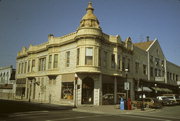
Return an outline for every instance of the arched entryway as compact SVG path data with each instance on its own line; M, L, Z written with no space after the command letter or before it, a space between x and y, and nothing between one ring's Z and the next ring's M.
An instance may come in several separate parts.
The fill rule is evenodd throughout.
M94 90L94 80L92 78L88 77L87 77L83 79L82 82L82 104L93 104Z

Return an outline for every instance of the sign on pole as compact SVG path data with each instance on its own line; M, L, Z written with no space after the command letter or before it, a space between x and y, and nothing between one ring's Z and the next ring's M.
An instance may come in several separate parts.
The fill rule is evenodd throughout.
M125 90L129 90L129 82L124 82L124 88Z

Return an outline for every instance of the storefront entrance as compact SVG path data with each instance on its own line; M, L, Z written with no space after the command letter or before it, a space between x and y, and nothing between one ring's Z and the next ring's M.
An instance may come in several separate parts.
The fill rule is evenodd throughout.
M93 104L94 90L94 80L92 78L88 77L86 77L86 78L82 80L82 104Z

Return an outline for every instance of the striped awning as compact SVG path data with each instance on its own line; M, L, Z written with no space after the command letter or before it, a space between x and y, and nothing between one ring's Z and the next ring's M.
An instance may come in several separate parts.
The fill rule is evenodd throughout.
M171 92L173 91L167 88L162 88L156 87L152 87L153 90L161 92Z
M151 90L149 87L142 87L144 88L139 87L137 91L141 91L148 92L152 92L152 88Z

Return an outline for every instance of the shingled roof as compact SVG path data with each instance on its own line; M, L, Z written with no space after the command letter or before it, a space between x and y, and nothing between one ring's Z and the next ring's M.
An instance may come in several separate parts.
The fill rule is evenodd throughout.
M134 43L135 46L141 49L146 51L154 41L154 40L150 41L142 42L138 43Z

